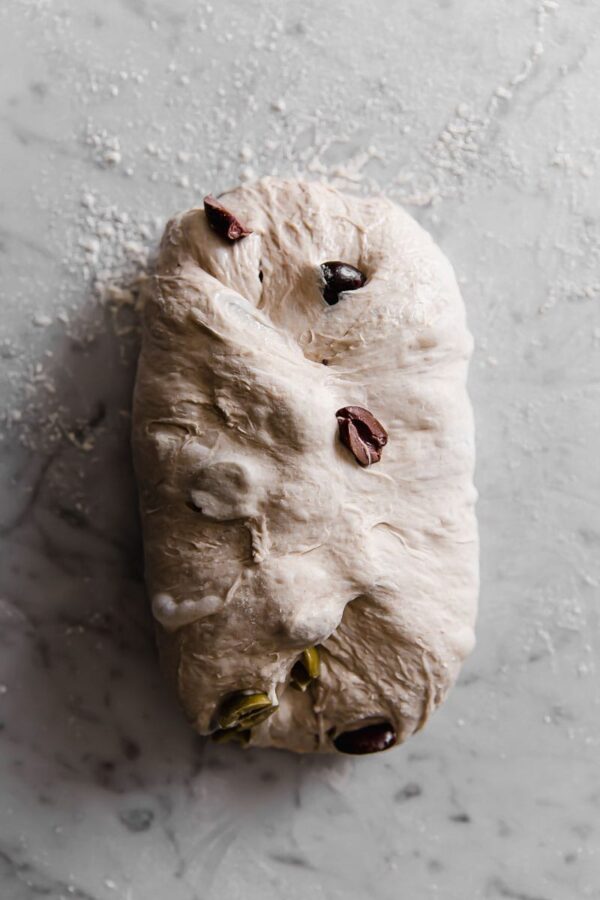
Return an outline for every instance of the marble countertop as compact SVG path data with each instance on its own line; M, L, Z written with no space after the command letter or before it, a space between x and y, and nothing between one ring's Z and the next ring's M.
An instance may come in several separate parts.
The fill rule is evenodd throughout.
M0 691L0 897L4 900L255 900L571 900L600 897L600 718L598 680L600 292L600 122L598 108L600 7L596 0L355 0L293 3L277 0L61 0L4 0L0 9L0 124L1 458ZM390 193L430 230L456 265L477 346L469 380L478 427L482 584L478 645L453 693L422 734L388 755L357 760L313 758L208 745L189 731L159 678L141 578L141 557L128 445L130 395L137 343L136 306L143 294L148 255L165 216L206 194L270 172L327 177L346 190Z

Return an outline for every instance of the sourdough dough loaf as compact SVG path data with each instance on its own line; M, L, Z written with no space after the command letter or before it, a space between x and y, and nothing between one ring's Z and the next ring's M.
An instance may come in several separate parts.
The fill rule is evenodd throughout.
M471 341L453 269L428 235L412 218L388 200L349 197L324 184L268 178L225 194L219 201L246 227L227 236L210 205L189 210L169 221L162 240L154 294L147 306L134 402L133 442L145 543L146 574L162 662L189 718L199 733L298 751L370 752L402 741L419 728L444 697L473 641L477 580L473 423L465 383ZM349 407L367 410L388 437L379 460L360 459L348 444ZM363 287L328 297L322 263L343 261L362 273ZM240 720L236 711L241 696L273 715ZM310 669L309 648L317 648L316 670Z

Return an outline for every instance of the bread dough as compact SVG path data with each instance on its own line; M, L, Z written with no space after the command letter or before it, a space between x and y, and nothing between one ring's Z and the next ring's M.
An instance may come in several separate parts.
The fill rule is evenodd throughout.
M251 732L251 744L301 751L333 751L336 736L365 724L391 722L400 743L420 727L444 697L472 643L478 581L472 413L464 386L472 343L453 269L429 236L411 217L387 199L349 197L324 184L268 178L225 194L221 200L253 233L232 243L212 231L200 206L175 217L167 224L161 245L154 295L147 305L134 401L133 443L145 544L146 574L163 666L195 728L203 735L214 731L220 702L234 691L265 691L279 709ZM363 468L340 441L335 411L348 406L366 407L384 426L389 437L380 462ZM320 265L329 259L348 262L367 275L367 283L330 306L323 301ZM322 673L305 693L289 689L289 673L304 648L319 646Z

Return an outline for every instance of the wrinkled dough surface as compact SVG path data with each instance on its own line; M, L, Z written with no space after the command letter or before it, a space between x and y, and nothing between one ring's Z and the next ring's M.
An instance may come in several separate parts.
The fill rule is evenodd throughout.
M169 221L162 241L154 294L147 307L134 402L133 441L144 534L147 578L163 665L192 723L202 733L212 732L221 698L236 690L263 690L280 705L277 713L252 731L252 744L302 751L331 751L336 734L366 722L389 720L402 740L423 725L429 713L442 700L472 644L477 591L477 537L472 480L474 456L472 414L464 386L471 342L455 277L445 257L415 221L388 200L348 197L323 184L265 179L220 198L254 233L232 244L209 229L202 208L195 208ZM339 440L335 411L350 404L365 407L386 427L389 439L379 463L363 469ZM318 265L332 259L351 263L367 275L368 282L330 307L323 302ZM289 689L289 672L303 649L317 644L321 647L322 676L306 694Z

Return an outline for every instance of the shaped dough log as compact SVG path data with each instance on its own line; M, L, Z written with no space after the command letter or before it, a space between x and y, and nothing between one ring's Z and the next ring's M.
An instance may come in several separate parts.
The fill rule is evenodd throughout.
M399 743L422 725L455 679L460 664L472 646L477 590L477 537L472 480L474 456L472 415L464 384L472 345L452 268L431 239L406 213L387 200L347 197L328 186L268 178L219 198L250 233L232 242L212 230L201 207L171 219L162 240L154 294L147 306L134 401L133 443L144 534L147 578L163 665L190 720L201 734L217 731L221 705L238 692L265 692L276 710L242 735L250 744L302 751L349 751L345 732L380 723L385 732L367 731L355 753ZM335 413L348 407L365 409L387 433L387 443L378 436L376 464L360 464L341 438ZM367 278L363 287L340 294L334 306L324 301L320 264L333 260L349 263ZM318 646L321 670L305 690L291 690L290 673L305 649Z

